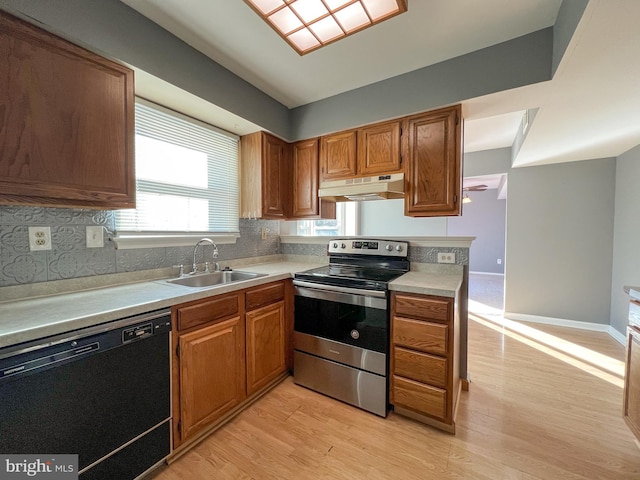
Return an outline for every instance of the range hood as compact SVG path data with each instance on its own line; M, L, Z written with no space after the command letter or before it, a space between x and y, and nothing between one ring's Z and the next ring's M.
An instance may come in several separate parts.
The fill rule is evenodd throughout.
M396 174L367 177L354 178L352 179L322 182L318 191L318 196L322 199L339 202L350 201L359 201L404 198L404 173Z

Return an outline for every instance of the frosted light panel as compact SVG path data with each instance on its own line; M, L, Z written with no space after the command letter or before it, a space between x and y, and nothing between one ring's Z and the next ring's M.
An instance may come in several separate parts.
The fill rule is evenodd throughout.
M302 55L368 27L407 11L407 0L243 0L262 18L301 55Z
M309 27L318 39L322 42L327 42L344 35L344 33L333 17L329 16L313 24Z
M360 3L355 3L339 11L334 14L343 29L348 33L370 23L369 17Z
M296 12L303 21L307 24L329 13L325 7L321 0L297 0L290 4L291 8Z
M283 8L275 13L269 17L269 21L273 23L279 31L286 35L298 29L304 25L291 9L287 8Z
M387 15L398 12L398 6L396 0L362 0L363 3L368 13L372 20L376 20Z
M299 50L304 51L319 46L320 42L316 38L308 29L304 29L296 32L292 34L287 37L290 41L296 45Z
M250 0L253 5L257 8L265 15L267 15L277 9L284 5L284 0Z

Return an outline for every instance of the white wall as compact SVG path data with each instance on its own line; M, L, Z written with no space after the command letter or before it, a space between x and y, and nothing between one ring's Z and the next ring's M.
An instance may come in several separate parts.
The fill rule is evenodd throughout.
M392 236L447 236L447 217L422 218L404 217L404 202L401 198L394 200L384 200L360 202L360 215L359 219L360 235L377 237Z
M615 188L615 159L600 159L560 164L511 169L509 173L509 190L507 212L507 227L505 308L506 312L605 324L609 324L613 241L613 219Z
M623 292L623 285L640 286L640 199L638 185L640 178L640 145L617 158L616 167L616 182L615 205L613 261L611 292L611 309L610 313L611 325L621 333L625 332L628 310L628 297Z

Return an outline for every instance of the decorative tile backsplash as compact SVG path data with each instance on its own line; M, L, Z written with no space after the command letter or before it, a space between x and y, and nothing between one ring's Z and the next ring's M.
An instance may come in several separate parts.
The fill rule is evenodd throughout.
M180 264L191 265L193 261L193 247L180 247L116 250L114 243L106 240L103 248L86 248L86 226L103 226L108 233L113 233L115 226L115 215L113 211L32 207L0 206L0 286L15 285L159 268ZM279 253L279 221L240 219L240 236L235 244L219 246L219 261L250 257L271 255ZM44 251L29 251L28 226L51 226L52 250ZM265 241L260 238L263 227L268 233ZM201 252L196 261L202 262ZM206 246L203 250L208 255Z

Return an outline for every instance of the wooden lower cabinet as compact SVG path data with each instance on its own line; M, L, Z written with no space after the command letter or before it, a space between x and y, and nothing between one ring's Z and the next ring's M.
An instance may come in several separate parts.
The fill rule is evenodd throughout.
M455 434L455 414L461 383L459 377L459 331L454 298L393 292L391 302L391 347L390 370L390 402L397 413L402 414Z
M180 336L179 342L180 354L180 397L181 435L184 440L241 403L246 396L244 376L245 366L245 350L244 327L241 317L237 316Z
M285 312L284 301L273 304L246 313L246 330L247 394L252 395L287 370L285 346L286 341L285 320Z
M275 282L178 305L172 308L173 332L172 400L173 404L173 447L182 450L222 424L285 376L291 365L293 324L293 288L290 280Z
M627 343L627 349L626 368L624 392L624 409L623 413L625 421L638 441L640 441L640 331L632 327L628 328Z

